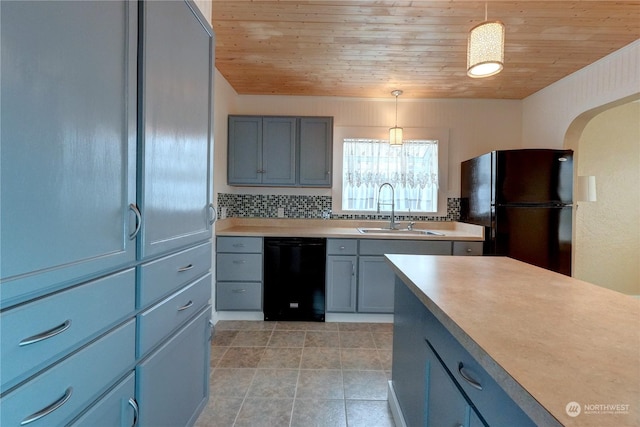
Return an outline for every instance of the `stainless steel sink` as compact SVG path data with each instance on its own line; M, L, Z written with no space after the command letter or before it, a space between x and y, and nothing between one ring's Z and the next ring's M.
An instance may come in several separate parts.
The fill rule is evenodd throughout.
M358 232L365 234L385 234L408 235L424 235L445 236L445 234L443 233L430 230L412 229L400 229L378 228L357 228Z

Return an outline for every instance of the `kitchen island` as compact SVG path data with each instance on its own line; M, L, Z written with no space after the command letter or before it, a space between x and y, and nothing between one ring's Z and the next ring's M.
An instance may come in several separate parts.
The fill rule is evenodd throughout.
M481 418L488 425L525 425L529 422L543 426L640 426L640 303L638 299L511 259L499 257L456 257L409 255L386 255L396 275L396 291L392 380L390 384L390 403L398 416L397 425L423 424L438 411L428 404L437 394L429 395L428 382L436 379L436 367L444 373L441 377L457 385L453 390L461 396L459 425L482 426ZM513 414L515 422L505 421L506 413ZM493 392L498 393L497 397L486 396ZM416 402L416 394L425 398Z

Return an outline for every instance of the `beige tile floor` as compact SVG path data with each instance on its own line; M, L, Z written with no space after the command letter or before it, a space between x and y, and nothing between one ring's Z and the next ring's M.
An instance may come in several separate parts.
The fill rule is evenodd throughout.
M387 401L387 382L391 374L392 325L376 323L261 322L257 321L222 321L217 323L211 351L210 401L197 422L197 427L288 427L394 427Z

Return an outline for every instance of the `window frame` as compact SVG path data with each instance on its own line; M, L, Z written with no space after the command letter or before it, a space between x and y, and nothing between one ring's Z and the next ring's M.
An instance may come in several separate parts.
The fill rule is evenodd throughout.
M349 215L379 215L383 217L390 215L386 210L378 214L374 211L342 210L342 201L343 165L344 139L357 138L388 140L389 136L389 127L359 127L335 126L334 131L334 171L332 192L332 210L334 214ZM428 140L438 140L438 208L437 212L396 211L396 215L429 216L447 216L448 208L447 204L448 194L448 180L449 158L448 154L449 144L449 128L410 128L404 127L403 132L403 139Z

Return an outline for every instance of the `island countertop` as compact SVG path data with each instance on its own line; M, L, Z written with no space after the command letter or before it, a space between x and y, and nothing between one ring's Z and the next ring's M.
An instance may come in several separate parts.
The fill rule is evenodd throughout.
M442 233L444 235L423 235L395 233L391 234L380 234L376 233L364 234L358 232L357 228L383 228L389 226L389 221L326 220L317 219L245 218L229 218L216 222L215 236L243 236L266 237L309 237L332 238L423 240L461 241L484 241L484 227L459 222L447 221L426 221L416 222L415 230L431 230ZM406 227L409 222L403 221L401 226Z
M617 427L640 425L640 300L572 278L505 257L459 257L408 255L387 255L396 274L447 329L538 425ZM566 406L574 402L580 405L581 414L571 417Z

